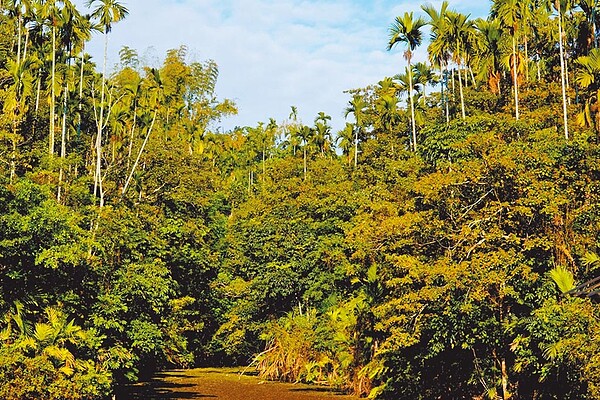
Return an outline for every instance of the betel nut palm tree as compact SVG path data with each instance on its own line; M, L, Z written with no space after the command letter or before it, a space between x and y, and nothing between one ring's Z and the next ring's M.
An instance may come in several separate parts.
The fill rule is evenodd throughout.
M108 44L109 35L113 24L125 18L129 12L127 8L116 0L87 0L86 5L90 7L98 3L92 12L92 16L98 19L104 30L105 41L104 46L104 53L102 79L103 79L101 93L99 117L97 121L97 133L95 149L96 153L96 163L94 183L94 194L99 192L100 198L100 208L104 203L104 195L102 186L101 165L102 141L102 133L105 123L104 118L105 106L104 108L106 79L106 71Z
M518 72L517 39L519 33L521 21L520 2L519 0L499 0L494 2L492 8L492 16L496 17L500 22L503 28L508 31L512 41L512 56L510 66L512 74L514 95L515 111L515 119L519 120L520 115L519 110L519 95Z
M359 94L354 94L353 98L348 103L348 105L345 110L344 115L346 117L350 114L354 114L355 122L354 155L354 167L357 168L358 150L358 142L362 132L364 120L365 112L368 105L364 97Z
M387 48L388 51L400 43L406 44L406 50L404 56L408 63L409 77L410 85L408 95L410 100L413 150L416 152L417 148L416 133L416 128L412 81L412 68L411 63L413 51L422 43L422 33L421 29L426 23L422 17L415 18L412 12L405 12L403 16L397 16L389 29L389 40Z
M422 5L421 8L429 17L428 23L431 28L430 39L430 43L427 49L431 64L439 68L440 76L447 76L448 72L448 67L450 56L450 44L444 39L443 34L447 22L446 15L449 4L446 0L444 0L441 5L439 10L435 9L433 5L429 4ZM442 100L445 109L446 123L449 123L449 106L448 101L444 100L444 82L442 82L441 89Z

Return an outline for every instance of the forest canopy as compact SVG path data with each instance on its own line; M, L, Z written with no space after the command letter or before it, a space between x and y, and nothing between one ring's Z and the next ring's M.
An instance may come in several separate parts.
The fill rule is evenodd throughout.
M145 66L135 49L122 47L118 66L109 73L105 59L93 60L84 48L94 32L108 38L114 23L127 24L128 9L117 0L90 0L88 10L79 10L69 1L1 1L0 6L0 352L0 399L108 399L121 385L142 379L161 369L199 366L252 365L263 378L328 385L365 397L380 399L600 399L600 310L598 303L600 212L600 51L598 47L598 7L594 1L493 0L486 20L452 10L446 2L386 21L390 39L380 47L403 53L406 63L398 74L347 92L346 125L336 132L324 111L304 122L293 105L285 121L269 120L223 132L219 123L237 112L236 103L215 93L219 72L216 61L190 61L185 45L168 51L159 67ZM427 47L427 61L413 57L419 46Z

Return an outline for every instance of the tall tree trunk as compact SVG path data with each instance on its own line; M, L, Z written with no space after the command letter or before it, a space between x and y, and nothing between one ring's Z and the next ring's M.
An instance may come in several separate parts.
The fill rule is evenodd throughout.
M411 56L409 53L408 60L409 84L409 96L411 112L412 135L413 149L415 153L417 152L416 131L415 110L414 105L414 101L412 93L413 91L412 73L411 60Z
M561 86L562 90L563 112L563 120L565 139L569 139L568 123L567 106L566 89L565 64L563 44L563 40L562 17L560 7L560 1L556 0L556 4L558 12L559 41L560 64L561 68Z
M459 85L460 96L461 106L461 111L462 119L465 119L466 117L464 101L464 97L462 81L460 70L461 66L460 58L460 54L459 53L458 64L458 68L459 70L457 74L458 75ZM458 46L457 44L457 48L459 48Z
M52 155L54 154L55 130L55 78L56 56L56 28L53 22L52 35L52 49L51 84L50 111L49 132L49 154Z
M22 19L20 13L20 9L19 11L18 23L17 28L17 65L20 65L21 57L21 33ZM20 4L18 7L20 8Z
M40 99L41 95L41 85L42 77L41 72L38 72L37 86L36 91L36 98L34 115L37 117L37 114L39 110Z
M501 361L502 386L503 394L503 400L509 400L511 396L508 390L508 376L506 362L505 358L504 357Z
M451 70L451 79L452 95L454 101L455 99L455 70L453 67Z
M357 166L358 150L358 137L359 129L358 122L356 127L355 134L355 143L354 160L354 164L355 170Z
M65 83L63 101L63 113L61 135L61 154L60 152L61 163L59 171L59 177L57 193L57 200L60 204L61 199L61 195L63 176L63 165L65 161L66 157L66 131L67 109L67 101L68 87L68 83Z
M519 106L518 73L517 69L518 67L518 63L516 49L516 39L515 37L516 33L513 33L512 43L513 61L512 65L513 69L514 92L515 106L515 116L516 120L519 120Z
M307 156L306 149L306 145L305 143L303 150L304 154L303 161L303 166L304 180L306 180L307 174Z
M593 38L594 48L596 48L598 47L597 30L596 20L595 16L595 12L593 12L594 17L593 20Z
M101 91L100 114L99 120L97 122L96 153L96 162L94 186L94 193L95 195L99 194L100 198L100 207L104 207L104 195L102 182L101 167L102 143L102 134L104 126L104 107L106 79L106 66L107 60L108 38L108 33L105 33L104 58L103 63L102 86Z
M528 40L527 35L525 35L524 40L524 48L525 56L524 54L525 61L525 65L526 73L525 71L526 82L529 82L529 66L528 47Z
M445 63L444 68L445 73L446 74L442 73L443 78L442 83L442 93L443 91L444 84L446 87L446 97L444 100L445 107L446 121L447 126L449 123L449 101L447 80L448 78L448 63Z
M83 95L83 80L84 74L85 52L85 41L82 45L81 58L80 76L79 81L79 91L78 118L77 135L81 134L82 111Z

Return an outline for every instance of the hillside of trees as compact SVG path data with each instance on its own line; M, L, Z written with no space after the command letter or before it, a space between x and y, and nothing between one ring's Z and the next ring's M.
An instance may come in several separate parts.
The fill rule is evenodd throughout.
M310 121L301 121L294 106L285 121L270 120L222 133L219 122L237 112L235 103L214 92L219 70L215 61L189 62L185 46L168 51L159 69L143 65L134 49L122 47L118 68L109 73L105 59L91 59L84 49L93 34L109 36L114 23L126 24L127 7L116 0L90 0L90 9L79 10L68 0L3 0L0 4L0 342L0 399L105 399L123 384L145 378L159 369L250 364L266 379L327 384L361 396L380 399L600 399L600 307L593 279L600 275L600 63L598 6L595 1L494 0L488 19L474 19L447 6L423 5L421 13L406 13L389 22L389 51L403 52L406 62L400 74L348 92L345 127L336 133L323 112ZM420 46L427 46L428 60L415 60L412 53Z

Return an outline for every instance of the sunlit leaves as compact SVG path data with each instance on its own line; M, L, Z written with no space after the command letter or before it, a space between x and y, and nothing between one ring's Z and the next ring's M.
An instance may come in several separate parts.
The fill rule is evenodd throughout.
M572 273L567 269L561 266L557 266L549 271L549 275L554 282L558 287L562 294L569 292L575 287L575 281Z

